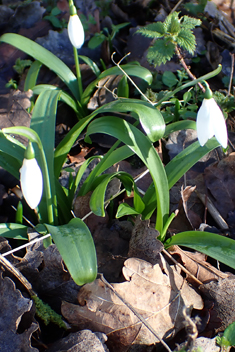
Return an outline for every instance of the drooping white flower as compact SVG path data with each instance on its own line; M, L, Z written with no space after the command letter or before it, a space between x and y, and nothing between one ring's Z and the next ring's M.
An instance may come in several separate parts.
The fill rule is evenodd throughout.
M85 39L85 35L84 31L83 26L77 14L74 14L70 16L68 24L68 32L69 38L73 46L78 49L81 48L83 44Z
M197 114L197 118L196 123L198 139L201 146L203 146L211 137L215 136L218 141L222 146L223 148L227 148L227 140L228 140L226 124L223 114L221 110L214 99L215 98L211 98L207 99L205 97Z
M27 203L31 209L35 209L38 205L40 202L42 196L43 188L43 179L41 170L35 158L27 158L27 151L29 156L29 154L28 150L26 150L26 157L24 158L22 166L20 170L20 179L21 189L24 197ZM30 148L32 148L31 143L30 143L27 149Z

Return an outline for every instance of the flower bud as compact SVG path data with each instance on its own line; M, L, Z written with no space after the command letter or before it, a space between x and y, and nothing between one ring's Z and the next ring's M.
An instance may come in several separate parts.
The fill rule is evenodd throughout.
M84 42L85 36L83 26L77 14L73 14L72 16L71 14L68 24L68 32L69 38L73 46L78 49L81 48Z
M43 188L43 179L41 170L34 156L34 151L31 143L29 143L25 153L25 158L23 162L22 166L20 170L20 179L21 189L24 197L27 203L31 209L35 209L40 202L42 196Z

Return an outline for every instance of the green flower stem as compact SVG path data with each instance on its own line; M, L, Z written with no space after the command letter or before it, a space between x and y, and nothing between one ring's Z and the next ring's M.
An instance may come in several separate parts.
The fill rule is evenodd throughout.
M33 142L37 143L42 161L42 170L44 178L44 191L45 189L47 207L48 221L49 224L54 225L54 214L53 207L57 205L55 204L54 203L54 199L52 199L49 174L47 162L42 143L37 133L33 130L27 127L22 127L24 126L19 127L18 126L14 127L11 127L2 129L3 134L12 134L21 135L27 138L32 142Z
M178 213L179 212L174 212L176 213L172 213L167 220L159 236L158 237L159 240L164 243L166 235L166 233L168 229L168 228L175 217Z
M199 78L185 84L175 89L174 91L170 92L167 94L155 104L156 107L160 105L161 105L162 102L167 101L173 96L180 91L187 88L195 85L199 82L210 79L218 74L219 74L222 69L222 65L218 65L218 68L211 72Z
M76 72L78 84L79 96L79 102L81 99L83 91L82 82L80 67L79 63L79 59L77 51L78 50L74 47L73 46L74 56L75 64L76 68Z

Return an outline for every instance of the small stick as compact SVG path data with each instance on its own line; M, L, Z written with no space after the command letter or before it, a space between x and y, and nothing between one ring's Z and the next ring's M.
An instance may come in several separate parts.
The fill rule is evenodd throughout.
M187 73L189 77L193 80L197 79L196 78L192 73L187 65L184 60L183 56L182 56L180 51L177 45L175 48L175 51L177 55L182 66L183 66ZM199 82L198 81L198 86L199 86L203 93L205 93L205 89L201 83Z
M171 260L179 267L180 267L182 271L183 271L195 281L198 285L202 285L203 283L199 280L184 267L184 266L177 262L167 250L165 250L164 248L162 252Z
M20 271L15 268L9 261L0 254L0 264L4 266L8 271L16 277L27 290L32 298L32 296L37 296L37 294L33 291L32 286L28 280L22 275Z
M231 69L230 78L228 90L227 97L231 94L231 89L233 80L234 68L234 54L231 54L230 52L231 60Z

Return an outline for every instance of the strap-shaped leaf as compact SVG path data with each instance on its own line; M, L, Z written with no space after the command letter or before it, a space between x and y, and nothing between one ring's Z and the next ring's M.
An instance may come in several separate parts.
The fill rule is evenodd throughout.
M53 226L45 224L55 243L71 275L74 281L79 285L83 285L86 283L94 281L97 275L97 263L95 247L91 234L88 228L82 220L78 218L73 218L68 224L59 226Z
M37 60L33 62L29 69L25 80L24 87L24 91L26 91L33 88L36 84L39 72L41 68L42 64L40 61Z
M24 225L15 223L1 223L0 226L0 234L2 237L18 239L23 240L28 240L28 234L27 236L28 227Z
M157 216L156 227L161 233L163 226L167 220L169 211L169 194L168 183L163 165L158 154L148 138L140 131L135 127L123 120L113 116L112 119L105 117L101 117L90 124L88 128L87 135L88 136L93 133L105 133L113 136L124 143L133 151L138 155L150 171L155 187L157 203Z
M105 198L105 193L108 185L111 180L116 177L117 178L122 182L126 190L128 195L130 195L133 187L134 187L134 205L135 209L138 213L142 212L144 208L144 204L142 201L132 176L125 172L113 172L115 173L105 175L103 179L95 189L92 194L91 196L90 203L90 207L94 214L98 216L105 216L104 204Z
M6 33L1 36L0 39L1 42L4 42L14 46L19 49L36 59L56 73L61 79L68 87L76 99L78 100L79 96L78 91L77 79L76 77L66 64L65 64L57 57L49 51L40 45L33 41L29 39L18 34L10 33Z
M170 246L177 245L185 246L194 249L203 253L231 267L235 269L235 241L229 238L216 234L206 232L196 231L189 231L187 232L182 232L177 234L169 239L165 242L165 248L169 248Z
M57 221L58 214L57 213L57 206L56 193L54 181L54 156L55 134L55 129L57 108L58 102L60 95L60 91L54 90L45 90L38 96L33 112L30 127L37 133L41 141L44 151L46 159L49 175L51 194L51 201L53 206L54 216L54 221ZM42 217L42 221L46 222L47 217L47 211L46 207L47 197L44 192L39 208ZM43 171L43 161L39 152L38 157L39 164ZM36 155L38 150L35 147Z
M56 90L60 92L60 96L59 97L61 101L62 101L72 108L78 115L79 113L79 118L82 118L83 116L83 112L80 106L76 100L74 98L64 91L55 86L46 84L41 84L32 87L33 93L37 95L41 94L44 90Z

